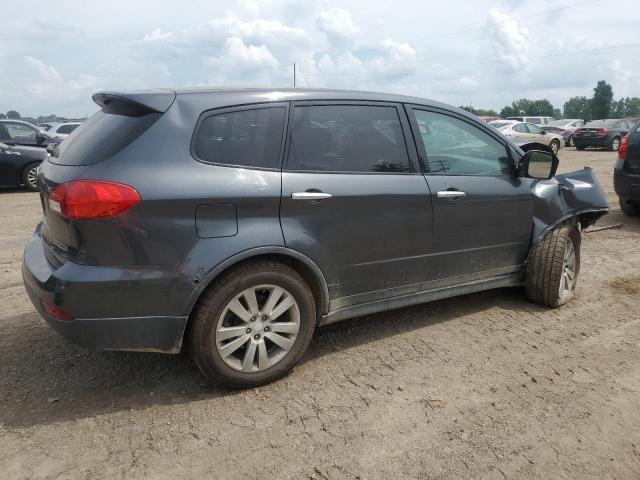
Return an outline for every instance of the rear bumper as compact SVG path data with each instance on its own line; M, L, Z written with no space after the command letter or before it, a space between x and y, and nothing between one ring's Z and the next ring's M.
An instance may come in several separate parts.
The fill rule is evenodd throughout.
M627 199L636 199L640 200L640 173L634 173L630 172L624 168L624 161L619 159L616 164L614 171L614 188L617 195Z
M607 137L583 137L573 136L574 145L577 147L610 147L611 140Z
M85 266L68 262L55 269L45 258L44 245L38 229L25 248L22 269L23 279L26 290L34 306L51 327L63 336L80 345L92 349L146 351L157 351L167 353L176 353L180 351L188 316L183 312L192 287L183 277L173 270L165 268L129 268ZM54 305L72 316L72 320L60 320L48 314L43 307L43 301Z

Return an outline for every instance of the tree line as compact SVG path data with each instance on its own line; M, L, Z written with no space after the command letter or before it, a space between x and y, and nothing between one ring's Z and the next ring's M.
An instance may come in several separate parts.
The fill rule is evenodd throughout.
M576 96L572 97L564 103L562 111L554 106L546 99L539 99L535 100L525 98L515 101L510 105L505 106L499 113L491 109L477 109L471 106L461 106L461 108L479 116L499 116L503 118L526 115L531 116L549 116L557 118L577 118L587 120L613 118L622 118L632 116L640 116L640 97L627 97L614 100L613 87L605 81L598 81L591 98L584 96Z

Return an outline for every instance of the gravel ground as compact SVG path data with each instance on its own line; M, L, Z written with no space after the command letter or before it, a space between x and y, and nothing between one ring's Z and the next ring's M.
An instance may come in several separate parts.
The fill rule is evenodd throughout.
M608 194L612 211L598 226L623 223L622 227L583 235L582 268L576 299L556 311L527 303L519 288L480 293L356 319L320 329L305 360L285 379L259 389L237 392L206 385L187 357L137 353L88 352L59 337L37 315L23 291L20 274L21 251L41 215L38 195L16 190L0 192L0 290L0 476L4 478L194 478L199 475L219 479L280 478L290 479L463 478L640 479L640 220L622 216L613 193L611 176L615 153L561 151L561 172L592 165Z

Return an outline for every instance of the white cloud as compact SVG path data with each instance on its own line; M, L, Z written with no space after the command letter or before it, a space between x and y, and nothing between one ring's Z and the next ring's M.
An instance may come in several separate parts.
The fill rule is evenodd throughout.
M515 18L494 8L489 14L486 36L488 44L488 50L499 60L504 61L506 66L513 70L521 69L529 64L528 52L529 50L529 30Z
M325 11L320 12L317 18L317 23L318 29L324 33L332 40L339 40L337 41L349 40L355 37L360 31L359 27L355 24L350 13L344 9L335 7Z

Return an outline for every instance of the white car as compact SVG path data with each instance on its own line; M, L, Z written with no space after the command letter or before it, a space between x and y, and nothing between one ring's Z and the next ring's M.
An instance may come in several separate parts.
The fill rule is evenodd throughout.
M507 121L496 121L490 123L504 135L510 137L518 137L525 140L538 142L547 145L556 153L561 149L564 144L564 140L562 136L551 132L547 132L538 126L531 123L506 120Z
M544 126L549 124L555 121L555 118L547 116L524 116L520 117L516 116L514 117L507 117L507 120L512 120L520 122L528 123L532 123L540 126Z
M57 123L52 125L47 131L49 135L55 138L65 138L82 123L78 122L66 122L64 123Z

